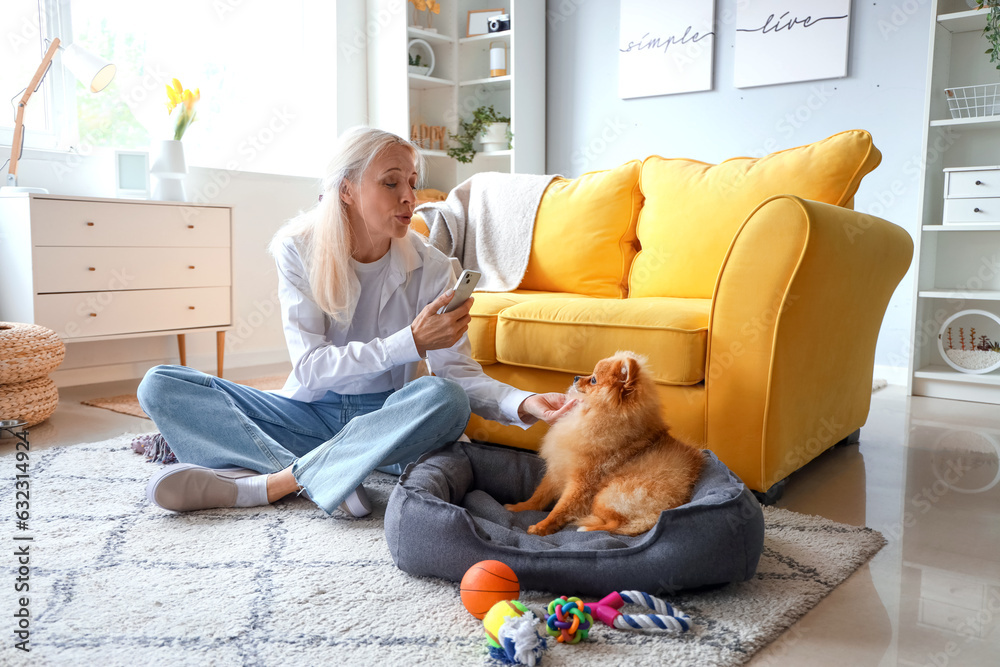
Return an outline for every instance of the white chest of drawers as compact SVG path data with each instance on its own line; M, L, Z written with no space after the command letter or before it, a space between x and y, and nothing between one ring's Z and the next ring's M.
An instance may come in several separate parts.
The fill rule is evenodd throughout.
M1000 224L1000 167L965 167L944 169L945 184L943 217L942 221L944 225L990 224Z
M56 331L65 342L101 340L139 336L177 334L182 365L186 363L184 334L197 331L216 331L218 376L222 376L224 330L232 324L231 208L164 202L86 198L55 195L27 194L0 198L0 320L36 323Z

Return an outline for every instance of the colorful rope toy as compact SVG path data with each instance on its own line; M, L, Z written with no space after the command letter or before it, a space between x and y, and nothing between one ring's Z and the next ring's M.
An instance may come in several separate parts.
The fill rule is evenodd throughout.
M586 638L593 624L593 618L590 607L584 604L579 598L563 596L552 601L548 606L547 611L549 615L546 624L546 631L550 636L557 637L557 641L562 643L575 644Z
M691 620L688 615L672 607L669 603L648 594L637 591L623 591L611 593L598 602L588 604L586 608L593 611L593 616L605 624L623 630L656 630L680 633L687 632L691 627ZM626 604L640 604L656 612L655 614L639 615L629 615L618 612Z

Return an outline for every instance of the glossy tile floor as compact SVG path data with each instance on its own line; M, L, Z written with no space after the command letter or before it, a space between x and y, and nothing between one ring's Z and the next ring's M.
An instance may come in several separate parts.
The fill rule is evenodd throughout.
M867 525L883 532L889 544L772 645L755 656L750 665L831 665L981 666L1000 664L1000 406L908 397L901 387L890 386L874 395L868 424L862 430L861 445L831 449L791 477L779 507L856 525ZM32 450L102 440L127 432L154 431L152 422L82 405L81 400L135 391L136 381L71 387L60 390L60 407L50 419L30 432ZM230 377L237 380L286 372L288 367L271 366L234 370ZM11 448L11 439L0 440L0 453Z

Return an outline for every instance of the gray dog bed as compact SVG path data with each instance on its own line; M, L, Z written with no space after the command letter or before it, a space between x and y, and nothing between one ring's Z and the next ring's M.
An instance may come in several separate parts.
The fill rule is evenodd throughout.
M739 478L706 449L703 469L690 503L661 513L657 526L643 535L631 537L601 531L579 532L571 525L550 536L529 535L525 530L548 514L540 511L508 512L502 505L528 499L544 474L544 461L533 452L477 443L456 442L423 456L401 476L389 499L385 519L386 538L394 563L407 574L438 577L458 582L473 563L491 559L507 563L518 576L522 589L549 591L561 595L602 596L612 591L638 590L654 594L748 580L754 575L763 546L764 524L760 505Z

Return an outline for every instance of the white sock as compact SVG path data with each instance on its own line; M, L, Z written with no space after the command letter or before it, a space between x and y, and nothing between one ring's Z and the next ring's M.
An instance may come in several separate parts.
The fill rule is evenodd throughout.
M259 474L233 480L237 487L237 497L235 507L250 507L270 504L267 497L267 474Z

